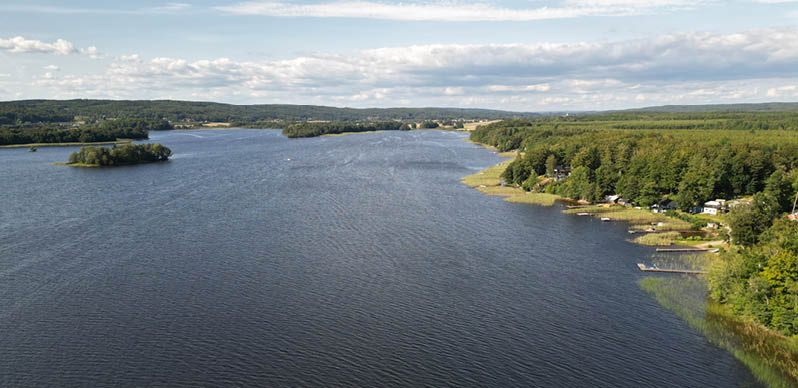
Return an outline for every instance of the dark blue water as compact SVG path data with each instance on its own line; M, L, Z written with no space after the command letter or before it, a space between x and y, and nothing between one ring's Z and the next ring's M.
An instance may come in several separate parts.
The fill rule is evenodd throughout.
M272 130L163 131L150 137L176 151L170 162L111 169L86 169L52 166L51 162L65 161L72 149L0 150L0 386L342 386L638 387L643 386L700 387L756 386L744 367L659 306L636 285L641 275L634 264L652 250L625 242L625 226L562 214L559 209L507 203L459 184L460 178L500 161L493 153L463 141L465 135L447 132L396 132L291 140Z

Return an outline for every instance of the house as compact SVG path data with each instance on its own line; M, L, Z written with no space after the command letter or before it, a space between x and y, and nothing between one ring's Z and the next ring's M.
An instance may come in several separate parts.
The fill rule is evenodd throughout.
M615 204L620 198L620 196L618 195L610 195L605 197L605 202L609 204Z
M790 214L787 216L789 220L796 222L798 222L798 212Z
M715 200L713 201L709 201L704 204L702 213L706 214L715 215L722 214L725 210L725 205L724 207L725 200Z
M676 207L675 202L669 199L665 199L659 203L651 206L650 209L655 213L664 213L671 210L676 210Z
M571 172L570 167L558 166L554 169L554 175L553 177L555 181L560 181L558 180L563 179L569 176Z

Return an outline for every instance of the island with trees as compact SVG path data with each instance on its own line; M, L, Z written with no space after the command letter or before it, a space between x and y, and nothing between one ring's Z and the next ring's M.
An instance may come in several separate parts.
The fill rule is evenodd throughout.
M63 165L78 167L110 167L167 161L172 154L170 149L160 144L155 143L153 144L128 144L109 148L92 146L83 147L78 151L72 153L69 157L69 161Z
M296 123L288 125L282 130L282 134L290 138L311 137L336 134L366 132L381 131L410 130L409 125L398 121L383 121L379 122L306 122Z

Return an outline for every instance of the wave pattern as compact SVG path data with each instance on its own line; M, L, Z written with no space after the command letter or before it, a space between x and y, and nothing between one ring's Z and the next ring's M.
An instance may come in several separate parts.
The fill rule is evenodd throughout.
M0 177L5 201L0 223L0 386L171 386L368 387L377 386L614 387L619 386L698 387L757 386L750 375L731 356L710 345L638 289L635 262L651 250L624 242L622 226L600 225L592 219L561 214L559 210L505 202L460 185L459 178L499 161L493 153L462 141L462 134L430 131L363 134L343 137L287 140L272 130L154 132L151 140L165 144L183 156L163 164L107 169L71 169L48 165L66 159L71 149L45 148L36 153L8 150L0 151Z

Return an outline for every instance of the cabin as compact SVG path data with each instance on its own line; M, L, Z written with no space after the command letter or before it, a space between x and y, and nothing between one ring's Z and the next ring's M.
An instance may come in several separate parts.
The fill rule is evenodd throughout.
M620 196L618 195L610 195L605 197L605 202L609 204L615 204L620 198Z
M719 200L709 201L704 204L702 212L704 214L716 215L724 213L726 209L725 206L725 200L717 199Z
M557 166L554 170L554 175L553 177L555 181L558 181L562 179L566 178L571 175L571 171L570 167L564 166Z
M669 199L666 199L655 205L650 206L650 209L655 213L664 213L668 211L676 210L676 206L675 202Z

